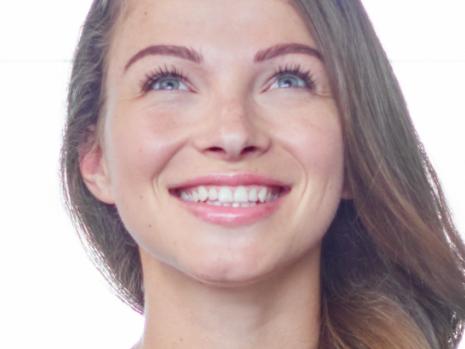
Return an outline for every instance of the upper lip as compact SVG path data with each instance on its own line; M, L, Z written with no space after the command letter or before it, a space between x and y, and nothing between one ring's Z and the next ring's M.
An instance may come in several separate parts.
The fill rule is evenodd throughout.
M277 179L261 175L248 173L219 173L215 174L212 174L201 176L178 183L170 187L170 189L184 189L197 186L204 185L231 186L246 185L258 185L280 187L287 189L291 186Z

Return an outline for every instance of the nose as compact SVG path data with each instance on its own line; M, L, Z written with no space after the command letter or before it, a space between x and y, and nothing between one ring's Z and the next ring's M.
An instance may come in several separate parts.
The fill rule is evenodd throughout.
M198 150L208 156L226 161L239 161L245 158L255 157L267 151L271 144L271 140L264 124L253 111L246 101L235 100L227 102L217 102L208 112L208 117L204 118L206 124L202 132L195 140L195 145Z

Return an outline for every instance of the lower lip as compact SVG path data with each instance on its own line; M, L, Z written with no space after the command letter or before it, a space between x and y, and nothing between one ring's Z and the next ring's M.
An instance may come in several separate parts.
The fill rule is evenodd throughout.
M181 200L179 197L176 197L188 211L197 217L207 222L228 227L233 227L251 224L270 216L278 209L282 202L284 197L288 193L284 193L273 201L264 203L256 204L256 206L249 207L215 206L200 202L189 202Z

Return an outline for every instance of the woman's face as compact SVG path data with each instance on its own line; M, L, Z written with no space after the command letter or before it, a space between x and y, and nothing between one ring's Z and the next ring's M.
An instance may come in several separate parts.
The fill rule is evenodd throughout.
M334 215L343 194L343 143L337 111L329 87L324 65L319 57L314 40L294 8L285 0L140 0L129 1L124 18L117 25L110 53L106 85L107 102L101 142L102 156L95 149L81 160L81 170L91 191L102 201L115 204L125 225L140 247L143 261L151 258L169 265L187 275L203 282L227 285L253 282L306 256L319 256L320 242ZM260 199L268 201L277 188L282 192L276 201L261 203ZM251 207L236 207L241 201L259 202ZM213 205L219 196L227 207ZM212 202L184 202L188 199L207 200ZM225 204L232 197L238 204ZM183 187L184 194L173 191Z

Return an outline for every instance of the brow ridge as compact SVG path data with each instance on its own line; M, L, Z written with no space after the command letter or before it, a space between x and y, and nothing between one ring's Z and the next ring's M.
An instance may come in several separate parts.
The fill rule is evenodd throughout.
M136 53L127 63L124 68L125 71L127 71L131 65L132 65L137 61L147 56L152 55L166 55L173 56L181 58L186 59L199 64L203 62L203 58L201 54L195 50L184 46L172 45L165 45L162 44L158 45L152 45L145 48Z
M164 55L173 56L188 60L198 64L202 63L204 60L203 56L197 51L191 48L185 46L160 44L158 45L151 45L139 51L133 56L129 60L125 66L123 71L127 71L131 65L132 65L137 61L147 56L154 55ZM300 43L280 43L259 51L254 55L254 62L258 63L275 58L282 55L291 54L306 54L315 57L321 61L323 61L322 55L316 48Z

